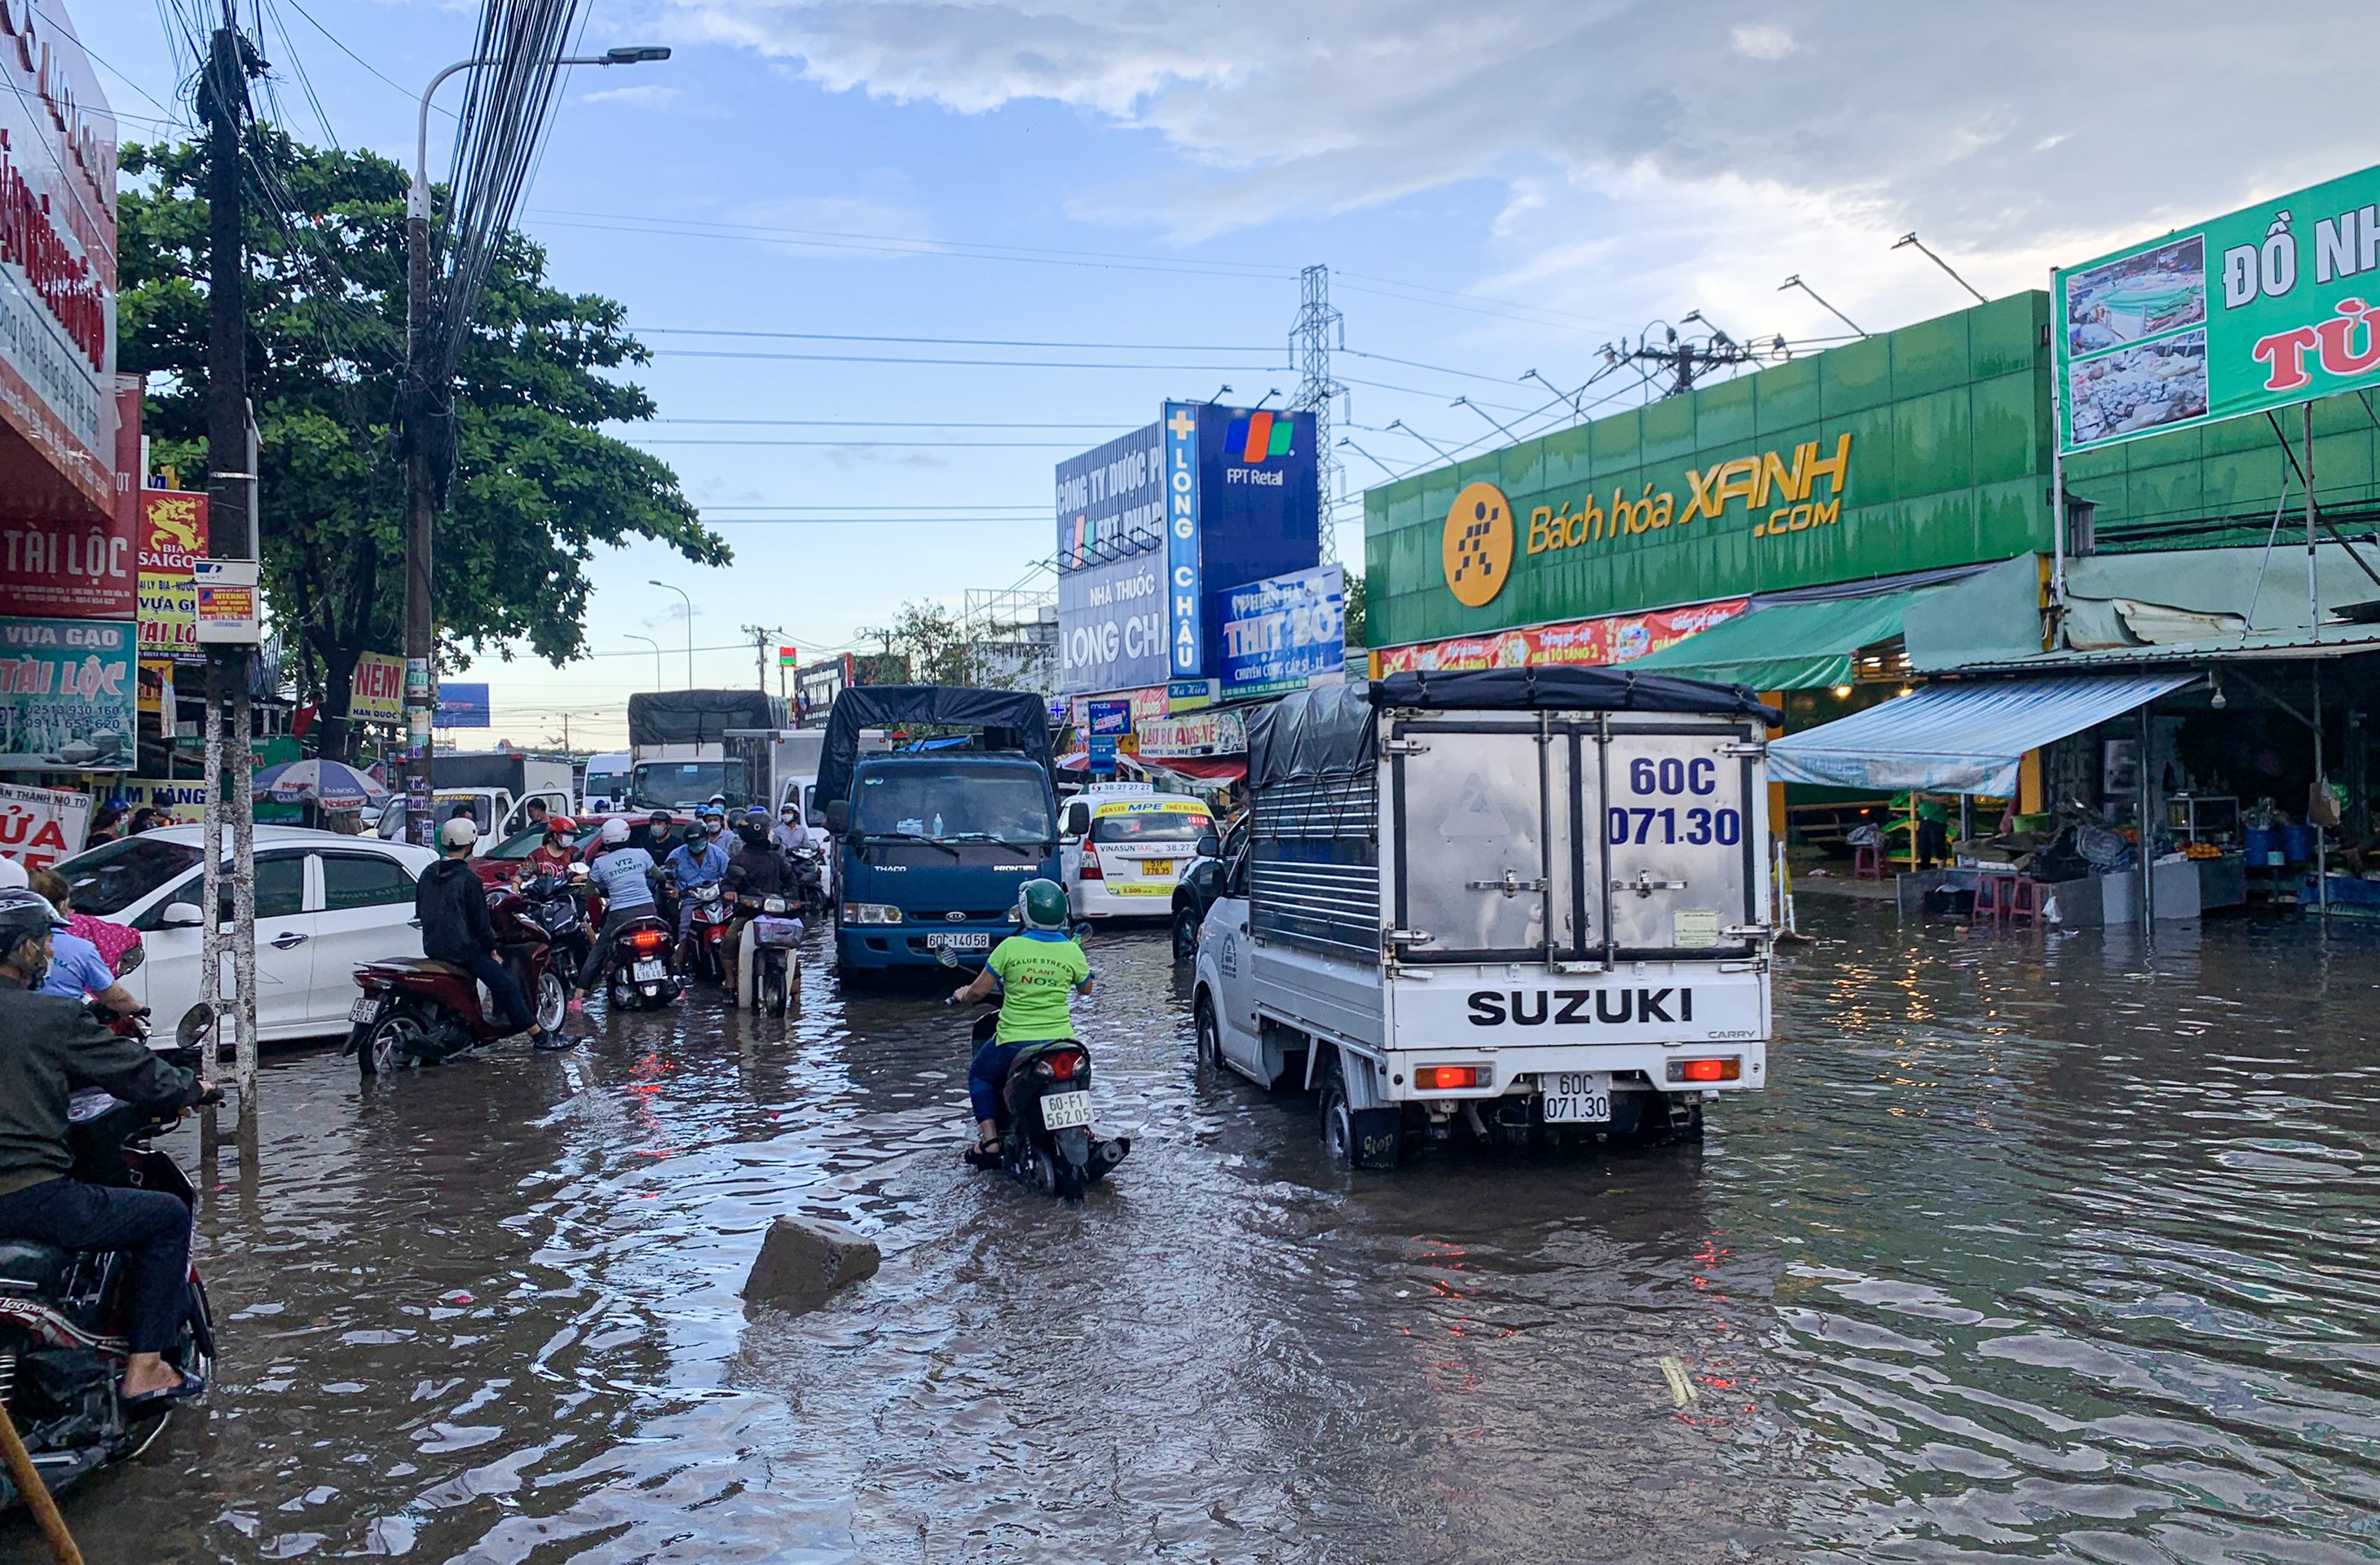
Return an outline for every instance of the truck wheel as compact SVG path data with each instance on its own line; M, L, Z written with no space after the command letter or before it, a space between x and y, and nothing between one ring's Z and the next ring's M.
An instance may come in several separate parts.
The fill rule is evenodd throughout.
M1220 1027L1211 999L1202 991L1196 1000L1194 1014L1197 1063L1220 1070L1223 1064L1220 1043Z
M1198 943L1200 920L1194 907L1184 906L1175 910L1172 928L1172 953L1176 963L1196 958Z
M1343 1087L1335 1075L1324 1085L1321 1092L1319 1132L1325 1154L1336 1168L1352 1169L1356 1166L1353 1122Z

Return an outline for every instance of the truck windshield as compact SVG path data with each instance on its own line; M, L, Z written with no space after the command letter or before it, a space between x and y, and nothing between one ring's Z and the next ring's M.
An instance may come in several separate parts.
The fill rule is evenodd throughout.
M617 800L625 794L628 781L628 774L623 771L598 770L591 769L585 775L582 793L585 797Z
M1038 771L1013 765L980 767L903 764L880 767L861 774L856 784L855 827L860 835L917 837L947 842L971 841L1041 844L1055 839L1048 785Z
M706 803L714 795L729 793L729 763L724 761L649 762L634 768L627 803L636 809L689 809Z

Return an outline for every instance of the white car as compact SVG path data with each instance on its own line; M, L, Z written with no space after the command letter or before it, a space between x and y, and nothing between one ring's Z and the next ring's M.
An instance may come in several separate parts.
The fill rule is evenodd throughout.
M260 1040L273 1042L344 1034L358 990L352 977L355 967L381 958L423 954L414 915L415 880L437 855L416 845L312 830L259 825L253 830L256 884L256 959ZM203 828L181 826L161 829L91 849L56 866L71 888L74 909L141 931L144 960L120 981L148 1005L162 1037L201 996L201 894ZM225 954L222 992L230 993L230 958ZM223 887L223 918L229 918L229 889Z
M1218 830L1205 804L1183 795L1158 793L1144 784L1101 784L1066 802L1061 816L1061 871L1075 917L1171 917L1172 892L1196 858L1198 841Z

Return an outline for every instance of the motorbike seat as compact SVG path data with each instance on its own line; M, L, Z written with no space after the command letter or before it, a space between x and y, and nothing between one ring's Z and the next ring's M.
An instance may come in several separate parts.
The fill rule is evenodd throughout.
M18 1292L54 1292L61 1286L74 1253L52 1244L20 1238L0 1238L0 1291Z
M380 960L370 964L377 967L391 968L420 973L449 976L469 979L474 976L469 969L427 957L397 957Z

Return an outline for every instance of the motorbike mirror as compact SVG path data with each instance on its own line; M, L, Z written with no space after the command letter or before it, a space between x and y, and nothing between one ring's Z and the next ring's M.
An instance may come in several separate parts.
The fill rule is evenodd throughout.
M936 959L939 964L950 968L957 968L960 964L954 952L945 946L936 950Z
M1093 931L1093 926L1091 922L1086 920L1077 922L1072 927L1071 935L1078 941L1088 938Z
M196 1049L200 1047L212 1033L217 1024L217 1017L212 1007L202 1001L192 1006L180 1019L176 1031L176 1047L182 1049Z
M161 926L166 928L182 928L201 926L204 922L204 916L200 908L194 904L184 902L168 904L160 916Z
M1220 839L1212 831L1200 834L1194 845L1196 855L1202 857L1212 858L1220 856Z
M826 828L830 834L840 836L847 834L849 828L849 806L846 800L832 800L825 806L824 816Z

